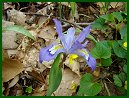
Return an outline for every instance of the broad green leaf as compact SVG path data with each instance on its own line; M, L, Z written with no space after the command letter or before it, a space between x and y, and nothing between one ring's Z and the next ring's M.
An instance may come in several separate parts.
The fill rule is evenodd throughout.
M110 58L111 56L111 48L109 47L107 42L105 41L99 41L101 42L97 42L95 47L90 51L92 52L90 52L93 57L97 59L103 58L104 59Z
M123 67L123 70L126 74L127 72L127 67L126 63Z
M102 15L101 18L105 19L107 21L114 22L114 16L111 14L105 14L107 15Z
M86 74L81 78L79 91L78 91L77 95L80 95L85 94L87 96L94 96L98 94L101 90L102 88L100 84L95 82L95 83L91 81L93 81L92 77L93 78L91 74L89 73L88 73Z
M32 34L27 30L23 27L21 26L16 25L13 25L3 28L3 30L14 31L15 31L24 35L34 40L35 40L34 36L32 36Z
M92 25L93 30L94 29L103 30L103 31L107 29L107 26L105 24L105 19L101 18L98 18L97 21L96 19Z
M84 75L83 76L81 79L82 84L86 82L92 82L93 77L92 76L90 73L88 73Z
M126 90L123 86L121 87L116 87L117 91L119 91L122 95L127 96L128 92L127 94L127 88ZM126 84L125 86L127 86Z
M114 52L116 55L117 56L121 58L127 58L127 52L124 48L120 47L119 43L115 41L113 44L113 48Z
M112 63L112 59L110 58L106 58L108 59L101 59L101 65L107 67L111 65Z
M122 82L119 77L119 76L115 74L114 76L113 74L114 84L117 86L122 87Z
M72 16L74 17L75 13L75 6L76 6L75 2L70 2L70 4L72 12Z
M55 90L56 92L56 90L58 87L61 81L62 77L62 71L60 67L59 66L60 58L60 54L59 54L54 61L54 62L50 70L49 82L49 86L47 92L47 96L51 96L51 95Z
M118 75L120 79L123 83L126 79L126 76L124 72L122 72Z
M113 12L112 14L120 23L123 19L122 14L121 12Z
M26 88L25 92L30 93L28 94L32 93L33 89L32 86L30 86Z
M127 32L127 25L125 25L120 31L121 39L125 38L123 37L126 36Z
M113 48L112 47L112 45L114 41L112 40L106 40L102 42L107 42L107 47Z

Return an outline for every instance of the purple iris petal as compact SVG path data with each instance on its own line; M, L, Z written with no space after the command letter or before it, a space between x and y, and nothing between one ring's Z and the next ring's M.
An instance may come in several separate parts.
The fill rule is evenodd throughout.
M62 32L62 26L60 21L56 19L53 19L54 22L56 27L56 30L61 41L64 48L67 49L67 46L64 35Z
M59 53L64 52L64 49L62 48L58 49L55 54L51 55L53 54L50 54L49 48L50 50L53 46L53 44L50 45L46 47L41 49L39 55L39 62L42 63L44 61L49 61L55 58L56 58L56 57Z
M62 30L62 26L60 21L56 19L53 19L54 22L56 27L56 30L58 34L59 38L63 36Z
M85 47L81 46L83 45L81 44L77 41L76 42L75 41L69 50L69 53L71 53L77 50L77 49L81 49Z
M87 35L90 33L91 25L88 26L82 30L82 31L77 37L75 41L79 41L80 43L83 42Z
M95 70L96 66L96 60L88 53L88 59L86 59L86 55L82 52L77 50L78 51L74 51L75 54L79 54L78 55L83 57L86 61L88 65L92 70L93 72ZM82 49L86 51L88 52L85 48ZM80 48L80 50L81 50L81 49Z
M68 29L67 34L63 35L65 36L65 40L68 47L67 48L68 51L70 49L72 45L74 40L75 40L75 29L71 27L71 28Z
M90 41L87 40L86 42L85 40L85 43L81 44L85 47L88 43Z
M86 61L88 65L88 66L92 68L92 71L94 71L96 67L96 59L94 58L89 54L89 57L87 61L86 59Z

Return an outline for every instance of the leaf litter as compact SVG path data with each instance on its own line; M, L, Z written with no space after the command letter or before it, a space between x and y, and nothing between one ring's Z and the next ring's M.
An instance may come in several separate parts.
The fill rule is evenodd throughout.
M102 2L94 3L76 3L75 14L75 20L72 16L72 10L70 10L71 5L67 2L63 2L61 3L62 7L61 13L65 15L64 16L60 16L59 3L45 2L15 2L11 3L7 2L4 2L4 10L3 8L5 14L3 14L2 27L6 27L12 25L18 25L22 26L26 29L33 35L36 40L35 41L27 37L22 35L17 32L11 31L7 31L2 33L2 49L7 52L6 53L6 58L4 53L4 59L2 62L2 80L3 86L2 88L3 96L45 96L48 86L48 81L50 69L53 63L53 60L49 62L43 62L41 65L39 62L39 50L43 47L45 47L49 45L54 42L55 43L59 43L60 41L55 30L55 26L53 22L52 21L53 16L55 17L64 17L67 21L63 23L63 31L65 31L71 26L75 26L71 24L68 22L84 23L93 22L99 14L103 14L98 12L102 10L100 9L103 5ZM77 95L77 88L79 87L80 83L80 79L83 74L88 73L86 72L91 73L91 69L87 67L84 59L80 58L80 57L75 60L74 60L72 65L70 65L69 61L69 57L68 55L63 65L62 72L62 78L61 83L58 88L52 95L53 96L73 96ZM95 78L95 79L102 78L108 78L109 80L110 81L110 77L107 76L109 75L103 75L102 69L98 67L93 73L92 73ZM96 30L91 30L92 35L97 39L99 40L103 40L105 39L105 35L101 32ZM123 4L124 3L118 3L112 2L110 7L108 8L118 9L119 11L118 7L122 8ZM88 50L90 50L95 46L93 41L89 41L87 46ZM32 86L32 91L28 93L26 91L27 87L29 87ZM113 95L115 92L120 93L118 92L117 91L113 85L111 85L110 92L112 87L113 91L114 89ZM97 95L107 95L106 91L104 89L103 93L101 92ZM107 85L110 86L110 82L107 82ZM10 43L7 43L9 39ZM13 58L12 55L16 55ZM83 25L86 26L88 25ZM14 51L13 53L11 52Z

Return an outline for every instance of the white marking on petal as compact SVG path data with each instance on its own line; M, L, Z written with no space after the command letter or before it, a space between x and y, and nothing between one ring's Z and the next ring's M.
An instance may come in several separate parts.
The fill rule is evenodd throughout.
M56 50L52 50L51 52L50 50L50 54L53 54L51 55L55 54Z
M85 59L88 60L89 56L88 52L84 49L82 49L78 51L82 53L85 55Z
M56 51L60 49L61 47L62 49L62 45L60 44L56 45L53 46L53 47L49 49L50 54L52 54L52 55L56 53Z
M48 50L51 51L54 49L54 48L53 47Z
M85 54L85 59L88 60L89 56L89 54L87 54L86 56Z

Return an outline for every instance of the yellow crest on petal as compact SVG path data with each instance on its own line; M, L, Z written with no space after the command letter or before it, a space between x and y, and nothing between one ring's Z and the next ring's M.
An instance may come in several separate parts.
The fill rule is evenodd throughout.
M55 45L51 48L49 50L51 54L55 54L58 49L62 48L62 45L58 44L59 45Z
M73 65L73 60L77 58L79 56L76 54L70 54L69 58L70 60L69 59L71 65L72 63Z

